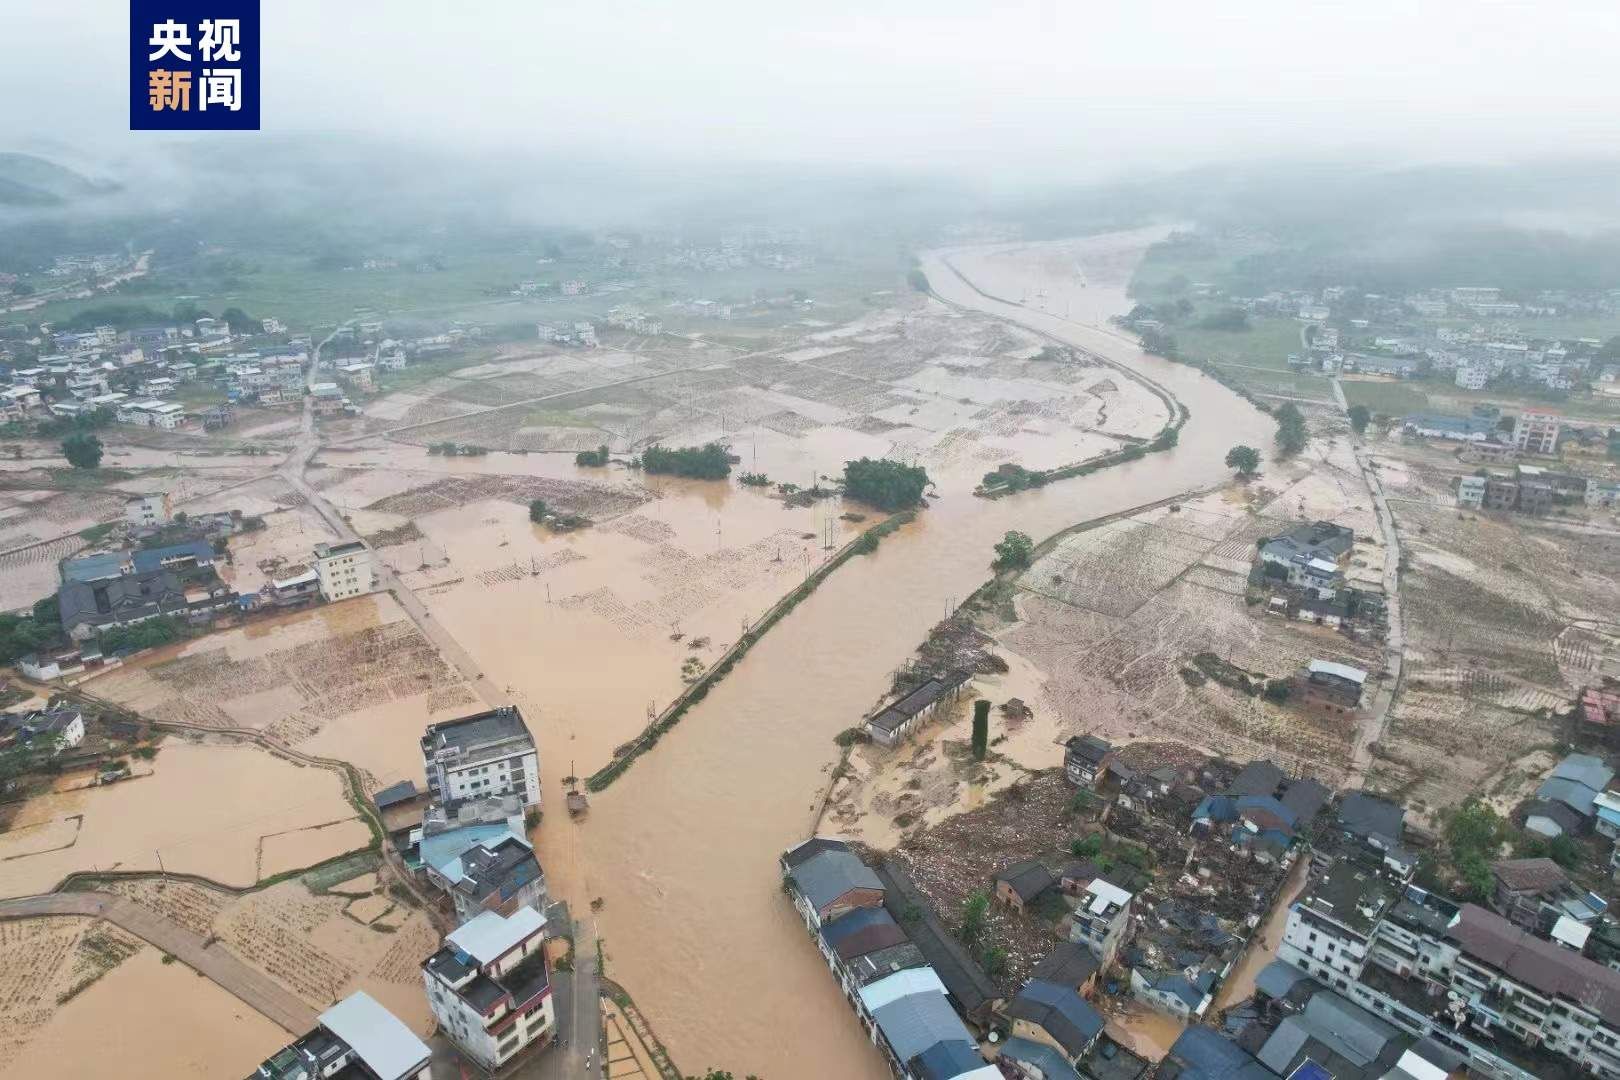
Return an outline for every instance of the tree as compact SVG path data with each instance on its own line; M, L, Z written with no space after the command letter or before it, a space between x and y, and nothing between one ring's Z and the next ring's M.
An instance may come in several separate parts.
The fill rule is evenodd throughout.
M990 704L988 699L979 699L974 702L974 712L972 728L972 752L975 760L983 760L987 753Z
M1034 544L1029 536L1021 532L1009 531L1004 536L1003 540L993 546L997 556L992 566L998 570L1014 569L1019 570L1027 568L1032 562Z
M1291 402L1287 402L1277 409L1273 415L1277 423L1277 431L1275 440L1283 455L1288 456L1296 454L1304 448L1307 440L1307 435L1303 413Z
M976 891L964 903L961 936L965 942L973 943L982 935L989 906L989 895L982 891Z
M603 444L593 451L581 451L576 454L575 463L579 466L602 467L609 463L609 452L607 444Z
M78 432L67 437L61 444L62 452L71 466L78 469L96 469L103 455L103 445L96 436L87 432Z
M921 500L930 480L924 468L889 459L864 458L846 462L844 473L844 489L846 495L885 511L899 511L915 507Z
M1366 405L1357 404L1350 407L1348 411L1349 420L1354 432L1359 435L1364 432L1371 418L1370 410Z
M1258 450L1242 444L1231 447L1225 458L1225 464L1229 467L1235 469L1240 476L1247 477L1256 473L1260 465L1260 455Z
M669 474L698 479L723 479L729 475L732 465L730 453L724 445L712 442L699 447L668 449L655 445L647 448L641 455L641 467L650 474Z
M529 508L529 520L533 523L542 523L545 519L548 513L548 508L546 502L542 499L537 498L530 501Z

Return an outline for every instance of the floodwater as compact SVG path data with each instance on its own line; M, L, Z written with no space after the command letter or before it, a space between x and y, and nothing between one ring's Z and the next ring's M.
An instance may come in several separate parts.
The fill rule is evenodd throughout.
M995 502L972 498L970 476L949 476L934 504L870 555L846 564L772 631L724 681L616 785L596 797L583 825L548 813L539 839L555 889L577 902L598 897L608 973L630 990L676 1058L687 1070L714 1064L779 1080L833 1076L877 1079L887 1074L780 889L775 857L809 832L836 753L833 736L865 715L929 628L986 579L992 546L1010 528L1041 537L1080 521L1226 480L1225 451L1236 442L1266 446L1272 426L1265 416L1199 372L1144 355L1133 342L1105 327L1106 316L1129 308L1124 289L1136 260L1163 229L1054 244L957 250L948 257L982 289L1017 300L1030 282L1044 283L1048 313L985 298L957 278L934 252L922 261L934 289L954 302L997 314L1097 352L1146 374L1192 410L1176 450ZM581 672L574 651L558 658L511 638L492 662L543 715L538 725L547 790L555 792L582 735L574 722L550 723L544 707L553 678L592 679L608 695L626 678L615 654L604 653Z
M247 1005L181 963L163 964L160 951L145 946L60 1008L53 1008L43 1026L30 1034L21 1050L0 1064L0 1080L26 1080L46 1076L68 1080L85 1080L112 1075L141 1080L242 1075L285 1044L291 1036Z
M233 886L249 886L260 878L294 866L306 866L367 844L369 833L344 798L341 778L332 771L301 767L251 746L194 744L170 738L151 763L135 762L136 777L110 785L45 795L30 800L0 837L0 898L48 892L70 872L88 869L159 870L196 873Z

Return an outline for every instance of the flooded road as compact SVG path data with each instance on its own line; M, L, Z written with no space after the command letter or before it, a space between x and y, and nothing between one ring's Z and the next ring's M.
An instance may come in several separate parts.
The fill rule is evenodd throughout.
M935 290L950 302L1003 317L1103 355L1152 379L1192 410L1177 449L995 502L971 497L971 476L943 478L940 499L868 557L852 560L778 625L624 780L595 798L589 819L581 826L549 813L540 838L549 873L565 896L602 899L598 920L610 975L630 989L683 1069L715 1065L776 1080L833 1076L876 1079L888 1075L779 888L775 857L809 831L835 755L833 736L865 715L928 629L986 578L993 544L1010 528L1039 538L1079 521L1220 482L1228 475L1222 459L1232 443L1269 444L1270 420L1201 373L1151 357L1105 324L1107 316L1128 309L1125 288L1137 259L1162 230L1051 243L926 254L922 264ZM540 724L541 754L551 792L570 758L566 731ZM538 653L523 681L538 705L544 702L547 662ZM986 293L1014 299L1043 290L1046 311L988 298L953 272L946 260ZM605 656L595 674L609 688L618 680Z

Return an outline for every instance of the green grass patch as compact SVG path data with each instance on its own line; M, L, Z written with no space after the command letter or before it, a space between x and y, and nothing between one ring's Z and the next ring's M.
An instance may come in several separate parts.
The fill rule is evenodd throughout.
M1429 408L1429 400L1423 392L1409 383L1347 380L1340 379L1347 403L1352 406L1359 404L1367 406L1373 413L1397 417Z
M1290 374L1286 357L1304 352L1300 334L1300 326L1295 320L1284 318L1252 318L1250 329L1242 331L1206 330L1193 325L1177 326L1172 329L1181 353L1187 357L1204 360L1224 366L1233 364L1271 369Z

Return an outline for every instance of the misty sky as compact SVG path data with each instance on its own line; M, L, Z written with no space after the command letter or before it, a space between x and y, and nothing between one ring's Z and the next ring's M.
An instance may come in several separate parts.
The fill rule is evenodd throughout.
M335 132L700 160L819 161L940 169L980 177L1010 170L1076 179L1141 164L1176 165L1220 158L1386 152L1396 156L1497 158L1610 153L1620 132L1620 83L1612 75L1620 12L1612 2L1495 3L1484 0L1352 3L1245 0L1241 3L905 0L804 4L751 0L480 0L263 0L263 129L284 135ZM40 148L39 137L115 153L166 135L127 132L127 4L122 0L0 0L1 148Z

